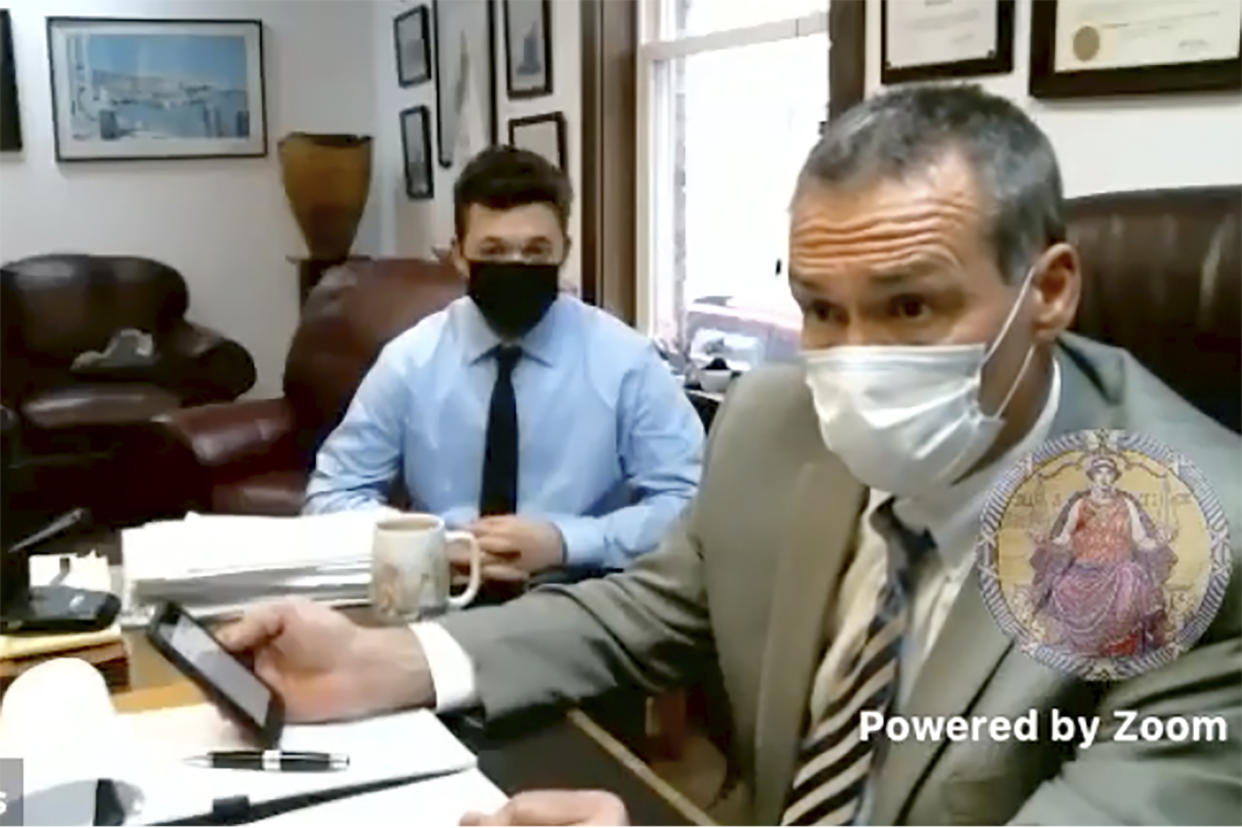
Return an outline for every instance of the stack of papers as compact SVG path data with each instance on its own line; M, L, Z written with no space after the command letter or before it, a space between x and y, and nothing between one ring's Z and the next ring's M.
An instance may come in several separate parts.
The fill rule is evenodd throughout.
M122 531L125 586L124 606L131 619L163 600L178 601L197 617L210 617L230 614L258 599L294 595L337 605L366 602L369 588L371 551L375 522L395 513L390 509L377 509L304 517L208 516L192 514L180 521L161 521Z

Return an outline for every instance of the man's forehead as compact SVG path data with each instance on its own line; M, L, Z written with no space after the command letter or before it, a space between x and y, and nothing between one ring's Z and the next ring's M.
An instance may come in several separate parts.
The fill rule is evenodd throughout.
M821 183L809 179L800 188L791 208L792 233L826 227L846 230L870 220L899 219L904 215L922 210L944 212L948 217L960 212L981 213L982 197L969 164L957 152L949 152L902 176L875 175L840 184Z
M542 236L552 239L558 238L561 234L559 219L554 208L550 204L536 203L521 205L510 208L495 208L476 203L469 206L467 213L467 235L475 237L524 238L534 236Z
M980 194L967 165L948 157L913 174L900 178L875 178L844 186L806 182L792 206L790 243L791 269L807 276L863 268L868 272L883 271L907 272L924 266L957 267L977 255L984 236L980 231Z

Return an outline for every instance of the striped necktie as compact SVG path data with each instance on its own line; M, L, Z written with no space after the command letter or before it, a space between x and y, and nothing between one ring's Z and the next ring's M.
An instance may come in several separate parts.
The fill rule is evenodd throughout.
M908 598L910 563L934 547L929 533L915 534L902 525L893 514L893 498L889 498L872 513L872 525L888 546L888 574L877 600L875 615L832 681L827 707L817 721L812 722L800 746L798 767L781 821L783 825L851 825L859 813L877 746L874 736L863 742L859 735L862 711L887 711L896 696L900 647L908 620Z

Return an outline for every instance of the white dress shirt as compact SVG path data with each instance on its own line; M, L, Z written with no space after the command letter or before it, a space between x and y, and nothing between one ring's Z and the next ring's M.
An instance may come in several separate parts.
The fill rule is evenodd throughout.
M904 701L955 600L970 571L978 532L978 520L998 474L1046 440L1060 401L1061 383L1059 367L1054 359L1051 383L1044 408L1028 433L995 462L960 481L916 498L899 497L893 506L896 517L915 532L927 529L936 543L935 554L915 568L910 624L899 667L899 701ZM890 495L873 489L860 519L857 548L841 579L835 610L830 617L829 646L817 674L814 688L826 688L831 682L821 680L826 671L838 670L842 659L869 624L888 569L885 543L870 525L870 513ZM424 650L435 691L437 713L473 706L478 703L474 666L469 656L445 629L433 621L411 625ZM829 701L813 691L810 709L816 720Z

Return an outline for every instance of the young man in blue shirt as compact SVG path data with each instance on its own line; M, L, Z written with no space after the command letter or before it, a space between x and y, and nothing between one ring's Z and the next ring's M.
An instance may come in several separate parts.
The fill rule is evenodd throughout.
M572 196L567 176L535 153L494 146L469 162L455 185L454 264L468 282L468 294L389 342L364 380L341 423L323 444L307 491L306 514L379 506L395 476L402 476L414 510L433 512L476 535L484 552L484 577L512 582L549 568L621 569L631 558L653 549L695 493L699 481L703 429L691 405L648 339L609 315L559 291L558 275L570 245L566 230Z

